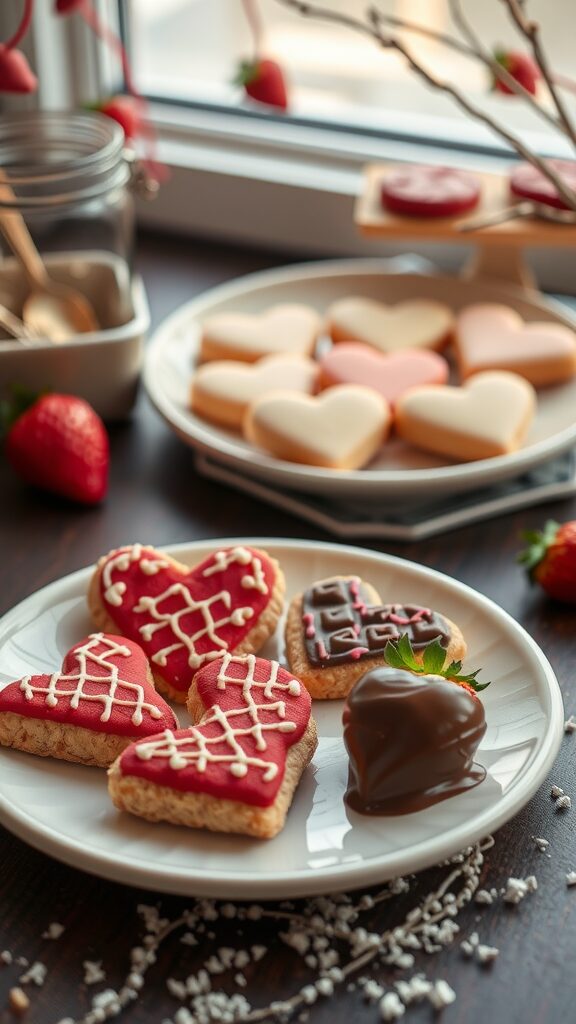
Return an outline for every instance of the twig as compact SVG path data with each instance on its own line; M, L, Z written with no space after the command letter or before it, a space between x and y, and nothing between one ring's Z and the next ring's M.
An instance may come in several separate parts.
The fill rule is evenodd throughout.
M515 135L470 101L451 83L439 79L415 58L406 45L395 36L383 34L381 25L385 23L376 7L370 7L367 12L367 22L352 17L314 3L309 3L302 0L276 0L281 4L294 10L306 17L312 17L342 25L362 34L373 38L382 48L396 51L403 56L410 68L430 86L451 96L457 104L475 119L484 123L493 131L505 140L522 158L534 166L550 181L569 208L576 210L576 192L567 187L561 178L545 160L534 153Z
M261 13L256 0L242 0L245 15L251 31L254 51L254 60L257 61L262 57L263 47L264 30Z
M537 22L528 19L519 0L502 0L517 28L530 44L536 61L539 67L566 134L576 148L576 130L562 98L557 91L553 73L548 63L548 59L541 40L539 26Z

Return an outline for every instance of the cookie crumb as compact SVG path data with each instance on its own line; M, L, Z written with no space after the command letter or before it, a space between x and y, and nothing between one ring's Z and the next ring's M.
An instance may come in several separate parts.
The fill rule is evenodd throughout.
M565 794L559 797L556 801L556 809L561 810L566 810L571 808L571 797Z
M570 715L568 719L564 723L564 730L567 734L576 731L576 720L574 715Z
M20 1015L26 1013L30 1006L30 1001L26 993L19 987L12 987L9 992L9 1005L12 1011Z
M33 983L40 987L43 985L47 975L47 967L42 962L36 961L29 968L19 979L20 983L23 984Z
M476 950L476 957L479 963L483 965L487 965L493 962L499 956L499 949L495 947L483 944L479 944Z
M441 1010L453 1003L456 999L456 994L449 984L445 980L441 979L434 983L431 990L428 995L428 999L436 1010Z
M551 798L556 799L564 794L564 792L562 788L554 784L551 789Z
M0 954L0 962L6 965L10 965L13 961L13 957L12 953L8 950L3 950Z
M533 874L525 879L510 877L507 881L506 886L502 893L503 901L510 904L517 904L521 902L529 892L535 892L538 887L537 880Z
M61 923L57 922L51 922L48 927L42 934L42 938L46 939L55 940L59 939L65 931L65 927Z
M576 871L569 871L566 875L566 883L568 887L572 887L572 886L576 885Z
M383 1021L395 1021L401 1018L405 1014L406 1009L397 993L392 991L385 994L381 999L379 1004L380 1016Z
M537 848L541 852L545 852L550 845L549 841L542 837L532 836L532 839Z
M102 961L98 961L94 962L88 960L83 961L84 975L84 983L87 985L92 985L104 980L106 979L106 974L102 967Z

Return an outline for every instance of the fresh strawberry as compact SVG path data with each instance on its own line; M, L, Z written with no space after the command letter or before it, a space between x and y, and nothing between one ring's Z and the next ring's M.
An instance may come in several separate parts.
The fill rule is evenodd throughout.
M100 418L86 401L75 396L52 393L38 398L27 410L18 417L9 430L6 439L6 455L16 472L28 483L85 504L96 504L106 496L109 461L109 447L108 436Z
M568 603L576 603L576 521L569 521L563 524L549 520L542 531L525 531L522 536L529 546L518 556L518 560L527 569L530 580L539 584L549 596L556 600Z
M236 84L242 85L247 95L258 102L284 110L288 108L288 93L283 71L277 62L267 59L258 59L258 60L242 62L235 80Z
M112 97L98 107L99 111L109 117L117 121L123 129L126 139L131 140L140 133L141 119L138 109L138 105L132 97L120 95Z
M516 51L497 50L494 55L496 60L507 70L512 77L532 95L536 94L538 82L541 76L540 70L534 59L527 54ZM493 84L493 90L509 95L514 95L513 90L504 82L494 75Z

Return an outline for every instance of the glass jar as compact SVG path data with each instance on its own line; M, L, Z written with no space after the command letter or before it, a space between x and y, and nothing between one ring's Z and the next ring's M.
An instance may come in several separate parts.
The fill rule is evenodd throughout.
M0 165L4 182L10 187L0 192L0 210L18 210L22 215L40 253L97 252L113 254L131 270L133 257L134 225L133 200L130 187L133 177L133 165L124 148L124 133L116 121L96 112L32 112L0 118ZM2 253L9 254L3 237L1 243Z

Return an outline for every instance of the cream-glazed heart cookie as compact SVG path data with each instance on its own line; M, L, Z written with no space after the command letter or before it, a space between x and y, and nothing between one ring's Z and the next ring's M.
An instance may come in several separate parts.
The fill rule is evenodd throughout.
M215 314L203 321L200 351L200 359L204 362L215 360L238 360L251 363L267 355L283 353L297 354L309 356L313 353L317 338L321 329L321 319L313 308L301 304L279 304L271 307L259 314L249 314L237 312Z
M230 360L211 362L199 367L193 377L191 391L191 409L201 417L214 423L237 430L241 429L243 417L250 403L260 396L274 390L284 389L307 394L313 394L318 373L318 364L305 356L281 354L266 357L253 364Z
M449 375L448 363L442 356L433 351L418 349L409 349L388 354L379 353L369 346L356 342L343 343L334 346L320 359L319 388L323 389L344 383L365 385L376 390L393 406L400 396L411 387L446 383Z
M550 385L571 378L576 372L576 333L569 328L560 324L545 322L525 322L515 310L502 304L475 304L464 309L457 318L456 350L458 363L461 375L464 379L480 371L500 369L518 373L537 387Z
M244 420L244 434L247 439L281 459L327 468L345 470L358 468L367 464L376 453L386 438L390 427L391 415L388 403L375 391L364 386L342 385L330 389L317 396L311 397L284 391L276 391L262 397L250 406Z
M449 307L439 302L428 300L412 300L389 306L367 298L352 297L339 300L329 307L327 314L328 330L334 342L359 341L370 345L385 353L408 348L421 348L440 349L452 338L454 327L454 316Z
M460 461L468 461L494 457L512 452L521 445L536 408L536 396L533 388L526 380L518 375L502 371L475 374L463 387L425 387L413 389L399 400L396 410L396 430L403 438L418 447Z

